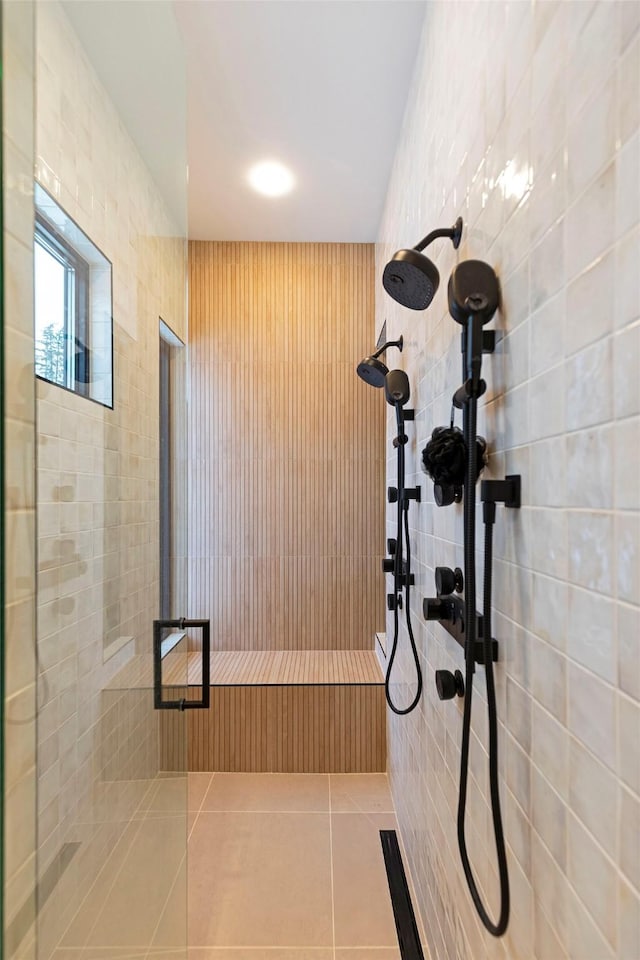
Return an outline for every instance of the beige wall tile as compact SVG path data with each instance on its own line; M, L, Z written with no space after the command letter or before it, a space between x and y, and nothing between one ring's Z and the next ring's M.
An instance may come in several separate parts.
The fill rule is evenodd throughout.
M638 281L638 97L639 19L628 4L476 4L428 5L419 56L376 247L376 276L396 249L461 214L466 224L458 254L445 244L431 248L442 282L429 310L411 317L377 288L376 327L386 320L389 336L406 335L402 363L409 376L420 429L416 450L409 450L408 471L418 470L422 439L448 418L449 398L459 384L458 328L449 319L445 283L454 261L478 257L492 262L500 278L504 303L493 325L504 332L504 350L484 362L489 388L478 419L498 454L495 476L511 461L524 476L520 540L507 510L497 516L494 589L495 633L501 645L498 677L501 748L508 795L507 836L525 876L514 886L507 956L611 956L623 868L617 838L621 820L618 791L625 782L625 816L632 823L640 743L631 741L640 686L637 497L638 458L634 418L640 411L638 376L640 285ZM482 960L501 951L478 927L456 854L437 856L447 831L455 830L456 756L442 768L438 751L459 738L460 719L449 710L446 734L432 687L426 683L421 719L388 717L390 780L412 875L429 940L437 955L451 955L447 945L455 939L458 957ZM462 559L461 508L438 510L427 501L411 515L416 535L415 560L428 594L432 567ZM414 630L428 670L461 665L459 651L419 618ZM593 904L592 879L580 887L575 864L602 856L611 893L605 896L607 915ZM476 65L475 77L452 76L444 50L454 34L458 51L468 49ZM476 868L481 876L494 869L494 848L488 843ZM388 420L387 480L393 482L392 422ZM625 937L633 944L636 929L631 908L625 912ZM485 709L477 695L473 712ZM482 776L472 783L482 793Z

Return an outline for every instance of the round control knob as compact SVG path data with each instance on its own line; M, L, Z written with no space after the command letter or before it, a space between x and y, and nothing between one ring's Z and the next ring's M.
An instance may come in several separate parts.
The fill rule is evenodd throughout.
M437 670L435 673L435 678L438 695L440 700L446 700L453 699L456 695L460 697L464 697L464 680L461 671L457 669L454 674L447 670Z
M398 499L398 491L397 487L389 486L387 492L387 498L389 503L396 503Z
M386 558L382 560L382 569L383 573L393 573L395 568L395 560L392 558Z
M454 591L459 592L463 589L463 575L462 570L458 567L453 570L446 567L436 567L435 572L435 577L436 591L439 596L451 595Z

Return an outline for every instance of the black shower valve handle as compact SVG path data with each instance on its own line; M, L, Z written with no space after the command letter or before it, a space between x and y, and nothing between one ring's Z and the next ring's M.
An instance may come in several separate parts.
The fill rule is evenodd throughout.
M382 560L382 572L386 574L387 573L393 573L395 570L395 560L392 556L392 558L386 558Z
M453 570L447 567L436 567L435 572L435 578L436 592L439 597L450 595L455 592L461 593L463 587L463 573L461 568L457 567Z
M452 699L457 696L464 697L464 679L460 670L456 670L454 674L447 670L435 670L435 679L439 700L447 700Z
M387 501L390 503L396 503L398 500L398 488L390 485L387 489Z
M424 598L423 603L423 615L425 620L430 621L450 622L454 624L456 617L455 605L449 597L438 597L436 598Z
M407 434L403 433L396 436L393 440L393 447L397 449L398 447L403 446L407 444L409 439Z

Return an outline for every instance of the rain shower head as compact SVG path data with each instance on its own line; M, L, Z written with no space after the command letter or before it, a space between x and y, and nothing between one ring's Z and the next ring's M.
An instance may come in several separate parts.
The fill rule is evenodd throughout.
M397 252L386 266L383 273L383 285L388 294L401 305L414 310L424 310L429 306L438 288L439 282L439 274L437 268L427 257L413 249L405 249Z
M387 366L381 361L373 357L367 357L360 362L357 367L357 373L359 377L367 383L377 388L383 388L388 370Z
M443 237L451 239L455 250L459 246L463 224L462 218L458 218L453 227L434 230L413 248L397 251L384 269L382 281L385 291L401 305L414 310L424 310L431 304L439 285L439 274L436 266L420 252L437 238Z
M403 338L402 336L396 341L391 341L387 342L375 352L372 356L364 358L356 367L358 376L368 384L377 388L381 388L385 386L385 379L388 372L388 367L381 361L377 358L389 347L396 346L401 352L403 348Z

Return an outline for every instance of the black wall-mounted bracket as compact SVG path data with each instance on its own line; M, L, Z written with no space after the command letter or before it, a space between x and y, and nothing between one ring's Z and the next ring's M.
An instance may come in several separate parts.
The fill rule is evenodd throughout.
M415 409L403 409L402 414L404 421L415 421Z
M416 500L417 502L421 502L421 488L422 487L418 486L414 488L405 488L403 492L403 503L412 500Z
M434 598L424 598L423 603L423 614L425 619L438 621L456 641L464 648L466 644L464 617L464 600L455 595ZM475 663L484 664L483 625L483 617L479 612L476 616L478 638L475 643L474 658ZM498 662L498 642L492 638L492 662Z
M504 503L505 507L520 509L521 505L521 475L507 475L504 480L485 480L481 481L480 499L484 502L493 503Z
M482 350L483 354L494 354L497 341L495 330L482 330ZM467 329L463 328L461 335L461 352L466 355L467 349Z

